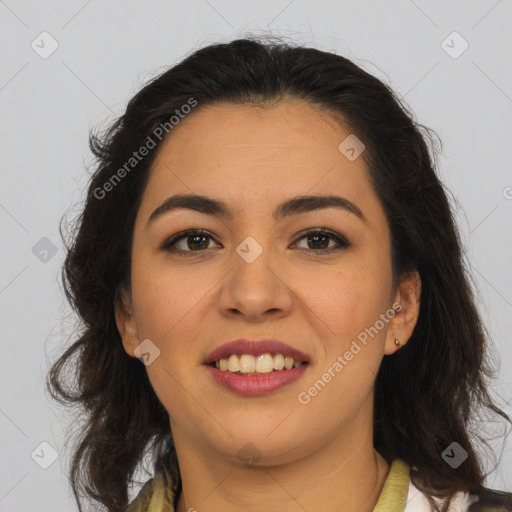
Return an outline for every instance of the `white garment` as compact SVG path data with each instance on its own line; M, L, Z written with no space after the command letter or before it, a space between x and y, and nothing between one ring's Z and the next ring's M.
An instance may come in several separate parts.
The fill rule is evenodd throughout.
M404 512L431 512L431 507L426 497L419 489L415 487L410 479L406 504ZM473 496L468 493L458 492L451 501L448 512L467 512L471 504L476 500L476 496ZM435 502L442 503L442 500L434 498Z

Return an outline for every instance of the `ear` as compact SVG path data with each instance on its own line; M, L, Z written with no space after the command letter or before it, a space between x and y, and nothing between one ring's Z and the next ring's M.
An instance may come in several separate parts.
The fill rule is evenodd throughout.
M394 317L390 320L387 332L387 336L385 346L385 354L388 355L395 353L401 346L405 345L411 336L417 321L419 315L421 291L421 279L417 270L404 275L400 281L395 298L395 303L400 304L402 309L397 308ZM395 339L399 340L400 345L395 344Z
M132 309L131 293L122 288L117 295L115 303L115 317L116 325L122 339L123 346L128 355L132 357L137 358L134 352L135 348L140 344L134 315Z

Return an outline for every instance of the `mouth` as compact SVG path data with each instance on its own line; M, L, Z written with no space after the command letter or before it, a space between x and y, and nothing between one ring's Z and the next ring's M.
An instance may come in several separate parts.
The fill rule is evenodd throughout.
M296 348L277 340L267 339L254 340L244 339L238 339L222 345L213 350L202 363L222 371L245 375L265 374L283 371L288 371L310 363L310 357Z
M288 387L303 376L312 362L311 357L296 348L277 340L263 339L257 340L239 339L222 345L211 352L203 362L208 371L215 382L229 391L239 395L265 395L274 393Z
M290 386L305 374L311 363L310 357L297 349L281 342L270 340L251 341L247 340L237 340L218 347L203 362L208 372L216 383L230 392L238 395L253 396L260 396L276 393Z
M223 357L209 363L208 366L215 368L221 371L243 376L264 375L289 371L310 363L306 360L296 360L290 356L277 353L266 352L255 356L251 354L232 354L227 357Z

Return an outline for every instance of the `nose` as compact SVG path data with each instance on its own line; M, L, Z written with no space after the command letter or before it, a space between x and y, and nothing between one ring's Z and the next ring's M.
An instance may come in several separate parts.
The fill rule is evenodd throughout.
M218 306L222 316L230 316L237 315L242 316L248 321L259 322L271 319L276 320L289 314L295 302L295 296L290 286L286 281L286 277L280 269L270 251L263 250L255 259L246 256L249 252L244 253L243 249L249 246L249 251L255 249L249 245L244 247L238 247L238 251L233 254L230 262L232 267L223 281L218 300Z

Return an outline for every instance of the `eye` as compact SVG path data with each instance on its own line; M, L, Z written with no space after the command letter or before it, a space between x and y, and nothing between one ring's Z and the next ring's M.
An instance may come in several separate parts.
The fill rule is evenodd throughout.
M212 238L210 234L205 231L196 229L190 229L176 234L166 241L164 243L161 247L161 249L171 253L187 256L192 255L191 253L203 251L209 248L207 240ZM182 241L184 242L181 247L177 247Z
M304 239L308 240L312 240L312 244L307 244L314 249L307 248L303 250L311 254L324 254L329 253L350 247L350 244L343 236L322 227L323 228L315 228L309 229L298 238L295 244L299 241ZM334 247L328 248L330 241L334 241L338 243L338 247Z
M174 235L162 244L161 249L181 256L191 256L195 253L199 253L210 249L208 239L213 239L211 235L205 231L197 229L190 229L178 233ZM312 228L302 232L300 237L292 244L295 245L300 241L304 239L313 241L310 248L300 248L308 253L317 255L329 253L350 247L351 244L341 235L323 228ZM338 247L328 247L331 241L338 243ZM181 242L183 247L178 247Z

